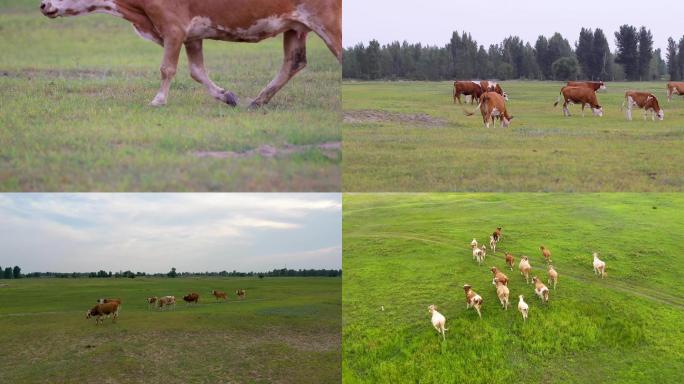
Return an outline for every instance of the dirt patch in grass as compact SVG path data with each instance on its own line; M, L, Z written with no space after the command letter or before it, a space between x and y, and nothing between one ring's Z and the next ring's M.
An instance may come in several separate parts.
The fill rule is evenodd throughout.
M427 126L443 126L447 124L447 121L443 119L434 117L424 113L412 114L408 114L389 112L377 110L358 110L356 111L345 111L343 114L343 120L345 124L372 123L386 123L384 122Z
M219 159L259 157L268 158L280 157L303 153L310 150L320 150L325 157L332 158L336 158L341 149L341 142L326 142L321 144L309 145L297 145L287 144L281 147L277 147L270 145L262 145L257 148L249 150L236 152L234 151L195 151L191 153L192 156L200 158L215 158Z

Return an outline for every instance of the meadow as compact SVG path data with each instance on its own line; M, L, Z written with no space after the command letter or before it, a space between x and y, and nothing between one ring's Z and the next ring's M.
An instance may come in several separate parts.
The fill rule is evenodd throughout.
M514 81L500 82L510 99L506 107L514 117L510 128L484 127L479 110L473 117L466 117L463 112L475 110L475 105L454 105L452 100L453 82L348 82L342 84L342 96L345 119L343 134L345 153L343 165L343 190L351 192L431 192L452 191L485 192L605 192L609 191L642 192L684 191L684 170L679 165L684 159L684 99L677 97L670 103L666 101L665 82L621 83L607 83L607 91L598 93L599 102L604 108L604 117L591 117L591 110L582 118L579 106L570 106L571 118L563 118L561 105L554 107L562 82ZM650 90L656 94L665 112L665 120L661 122L644 121L640 112L635 111L633 121L628 122L620 109L626 89Z
M157 108L147 106L159 88L162 47L138 37L128 21L101 14L51 20L39 13L39 2L26 0L6 0L0 6L0 191L339 191L341 158L340 97L340 65L318 37L310 33L307 48L309 66L294 78L265 108L253 111L245 106L277 73L282 63L282 36L257 44L204 41L204 56L209 75L217 84L236 93L240 99L237 109L216 101L206 93L204 87L190 78L184 50L169 95L168 106Z
M327 383L340 381L341 280L337 278L267 278L243 278L41 279L0 280L0 347L0 383L229 383ZM117 323L105 318L104 324L96 325L94 319L85 320L85 312L101 297L120 297L123 301ZM175 311L148 310L146 296L175 295L179 301ZM189 292L200 293L200 304L187 306L181 298ZM226 291L229 295L226 302L217 302L209 293L214 289ZM246 290L246 299L238 300L234 293L237 288Z
M343 280L343 383L678 383L684 361L684 287L681 282L684 271L684 249L678 229L684 226L684 197L676 194L347 194L344 198L343 245L345 274ZM538 246L543 244L551 250L553 263L560 276L556 291L551 288L549 304L543 306L517 269L521 255L529 256L534 273L546 283L546 267ZM496 227L503 227L503 238L494 255L489 250L485 264L479 267L472 257L470 242L474 237L482 244ZM505 312L498 301L489 269L494 265L508 275L512 307ZM484 298L482 320L473 309L466 310L463 288L466 282ZM427 307L434 303L446 318L446 342L432 327ZM608 276L601 280L591 271L593 250L607 263ZM522 294L531 309L526 324L517 310L518 295ZM515 270L511 271L505 265L504 250L516 256Z

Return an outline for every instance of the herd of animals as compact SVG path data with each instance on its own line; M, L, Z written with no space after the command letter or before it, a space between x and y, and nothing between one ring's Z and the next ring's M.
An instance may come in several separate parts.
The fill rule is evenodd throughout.
M510 293L508 286L509 278L495 266L490 269L493 275L492 283L495 287L497 296L503 309L507 310L510 305L509 299ZM473 290L472 285L466 284L463 287L465 293L466 309L474 309L482 319L481 309L483 305L483 298ZM559 278L559 274L553 266L551 258L551 251L541 244L540 251L547 265L548 283L555 291ZM446 317L438 311L436 305L430 305L428 309L432 324L439 334L445 339L446 323ZM541 278L533 275L531 279L534 285L534 291L543 305L549 302L550 289L543 283ZM472 239L471 245L473 258L480 266L486 260L487 248L485 244L479 245L476 239ZM522 256L518 266L520 273L524 278L529 285L532 268L528 256ZM598 258L598 254L593 252L593 268L594 274L602 278L607 277L606 263ZM530 306L524 299L524 295L520 294L517 308L525 322L528 318ZM490 248L495 254L497 245L502 240L502 228L498 227L490 237ZM515 259L511 253L505 251L505 263L513 271Z
M475 111L464 113L468 116L474 115L476 110L480 109L486 128L498 118L503 128L508 127L513 117L506 108L506 103L509 99L507 94L498 83L485 80L480 81L454 81L453 102L461 104L461 94L464 98L471 97L471 105L477 99L479 103ZM595 116L603 117L603 108L599 103L596 94L599 90L606 90L605 82L601 81L570 81L561 90L554 107L563 101L563 113L565 117L570 117L569 104L581 104L583 117L585 108L589 106ZM644 109L644 120L650 112L653 121L657 118L664 121L664 111L660 106L657 98L652 92L636 91L625 91L625 101L621 107L626 109L626 116L628 120L632 120L632 108ZM672 95L684 95L684 82L667 82L667 89L668 102L672 100Z
M97 304L87 311L85 319L96 318L96 325L102 323L105 317L107 318L112 317L112 322L115 322L119 315L119 311L122 305L122 300L119 298L102 298L97 300ZM161 297L153 296L147 298L148 310L156 306L159 310L170 309L175 310L176 302L175 296L163 296ZM182 298L188 305L192 303L199 304L199 294L192 292ZM215 297L216 301L220 300L227 301L227 293L222 291L212 290L211 294ZM238 289L235 293L240 300L246 298L246 291L243 289Z

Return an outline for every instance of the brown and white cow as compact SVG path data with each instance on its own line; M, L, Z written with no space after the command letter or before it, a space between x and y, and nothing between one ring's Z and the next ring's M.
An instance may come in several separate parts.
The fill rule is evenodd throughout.
M223 299L224 301L227 300L227 295L225 292L214 290L213 289L211 293L216 299L217 302L219 298Z
M570 113L568 108L568 104L582 104L582 114L584 117L584 110L586 105L590 106L594 115L599 117L603 116L603 108L598 103L596 95L592 88L585 87L567 86L562 88L559 96L556 102L554 103L554 107L560 103L560 97L562 96L564 101L563 108L564 116L569 117Z
M246 293L244 289L238 289L237 291L236 289L236 294L240 299L244 299L246 295Z
M148 297L147 300L148 306L148 310L152 310L150 309L153 308L156 303L158 299L156 296L151 296L153 297Z
M506 92L504 92L500 85L496 82L486 80L483 80L479 82L483 92L495 92L502 96L507 101L509 100Z
M668 82L667 85L668 102L671 102L673 93L674 94L676 95L680 95L684 96L684 82Z
M181 48L185 46L192 78L205 86L211 96L234 107L238 101L236 94L219 87L209 79L203 62L202 40L207 39L240 42L257 42L284 33L284 61L279 73L259 94L252 102L250 107L258 107L267 103L292 77L306 66L306 37L308 32L313 31L322 39L338 60L342 61L341 0L119 0L41 0L41 13L50 18L83 15L93 13L107 13L129 21L140 36L161 45L164 49L161 67L161 87L150 105L159 106L166 104L170 85L176 71Z
M461 104L461 95L467 96L471 96L471 104L473 104L475 100L480 98L480 96L484 93L479 83L472 81L454 81L453 100L454 105L458 99L458 104Z
M175 312L176 302L175 296L165 296L157 299L157 302L158 308L162 309L165 307L172 307Z
M627 91L625 94L625 101L622 106L626 106L626 115L628 120L632 121L632 108L636 106L637 107L644 110L644 120L647 120L647 115L650 111L654 122L657 116L660 121L664 120L664 111L660 108L659 103L655 95L649 92L631 91Z
M114 301L110 302L97 304L89 310L88 310L86 315L86 319L90 319L92 317L96 317L96 325L103 322L102 317L113 315L112 322L115 322L118 317L119 303Z
M599 90L606 90L605 82L601 81L568 81L566 86L568 86L586 87L592 89L595 93Z
M482 297L474 291L470 285L466 284L463 286L464 290L466 299L466 309L473 308L477 311L479 317L481 318L481 307L483 303Z
M501 127L506 128L509 126L513 116L508 115L504 98L496 92L485 92L480 98L480 102L477 108L479 108L483 118L484 125L489 129L490 123L494 123L494 119L499 118L501 121ZM476 112L465 112L466 116L471 116Z

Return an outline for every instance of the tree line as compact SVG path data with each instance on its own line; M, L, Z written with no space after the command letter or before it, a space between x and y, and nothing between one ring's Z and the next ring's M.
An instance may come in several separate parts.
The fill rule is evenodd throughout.
M213 272L177 272L176 268L172 268L168 273L152 273L125 271L114 272L101 270L97 272L33 272L22 274L19 266L5 268L4 271L0 266L0 278L7 279L30 278L125 278L148 277L169 277L173 278L180 277L257 277L261 278L268 277L340 277L342 274L342 270L332 269L276 269L266 272L241 272L233 270L232 272L227 271Z
M653 36L650 30L643 26L639 28L631 25L623 25L614 34L616 52L611 52L607 37L602 29L582 28L574 46L558 32L549 37L540 35L534 45L516 36L509 36L500 43L488 46L479 45L469 32L453 32L449 43L442 47L398 42L382 45L376 40L371 40L367 46L362 43L344 49L343 77L347 79L376 80L413 80L496 79L573 80L577 79L631 81L660 80L668 75L673 81L684 77L684 36L676 43L671 37L668 42L667 62L663 60L661 49L653 49Z

